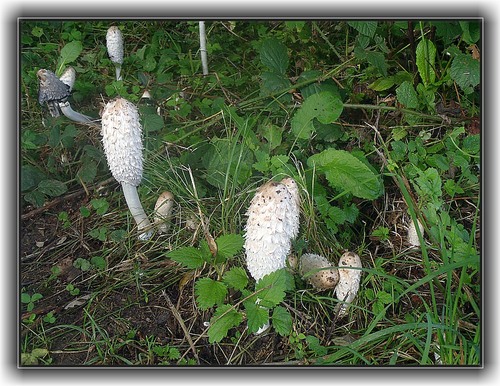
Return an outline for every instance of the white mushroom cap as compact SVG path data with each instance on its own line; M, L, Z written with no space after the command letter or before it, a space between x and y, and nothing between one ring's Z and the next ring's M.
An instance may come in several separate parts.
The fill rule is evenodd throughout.
M323 290L335 288L339 280L339 274L337 268L333 267L331 263L324 257L320 255L307 253L301 256L300 261L299 274L306 280L316 289Z
M246 253L246 258L247 267L252 277L257 281L266 275L279 269L286 267L286 258L291 248L291 240L297 235L299 226L299 209L298 200L283 182L270 181L259 188L251 202L247 214L248 218L245 230L245 241L244 246Z
M413 222L411 218L410 217L408 228L408 241L409 245L413 247L417 247L420 246L420 242L416 229L415 223ZM417 219L418 226L421 234L423 237L424 232L424 228L420 221Z
M353 301L359 289L362 270L361 272L362 265L360 257L355 252L346 252L341 257L339 261L339 267L338 271L340 278L335 291L337 297L340 301L346 303L339 303L338 308L338 313L340 317L345 316L348 304ZM356 269L347 268L349 267L355 268Z
M62 82L68 86L70 91L72 90L76 79L76 72L74 68L70 66L68 67L67 67L63 73L59 78Z
M120 30L117 26L112 26L107 30L106 39L106 45L109 57L113 63L118 64L123 64L124 51L123 44L123 38L122 34Z
M125 99L119 97L108 102L103 110L101 122L102 126L101 130L103 145L110 170L114 178L120 183L125 182L133 186L138 186L141 182L143 170L142 141L142 128L138 111L135 105Z
M158 229L159 233L167 233L169 228L169 222L171 217L174 201L174 197L172 193L168 191L164 191L166 192L161 193L155 205L154 212L155 210L154 222Z

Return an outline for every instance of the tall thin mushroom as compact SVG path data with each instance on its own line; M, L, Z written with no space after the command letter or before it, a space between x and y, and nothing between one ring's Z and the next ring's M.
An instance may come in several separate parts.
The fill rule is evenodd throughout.
M79 123L94 124L94 119L90 117L77 112L73 110L68 100L71 92L69 85L60 80L52 71L45 69L41 69L36 73L39 80L39 92L38 96L39 102L42 105L46 104L52 117L60 117L59 110L68 118Z
M123 98L119 97L108 102L103 110L101 122L102 126L101 132L103 145L109 167L113 176L121 185L129 209L138 227L139 239L146 240L150 238L153 232L151 224L143 208L138 195L137 188L142 179L143 167L142 142L142 127L140 123L138 110L135 105Z
M106 44L108 55L115 66L116 80L121 80L121 67L123 63L124 51L123 41L123 37L120 29L116 26L112 26L107 30L106 39Z

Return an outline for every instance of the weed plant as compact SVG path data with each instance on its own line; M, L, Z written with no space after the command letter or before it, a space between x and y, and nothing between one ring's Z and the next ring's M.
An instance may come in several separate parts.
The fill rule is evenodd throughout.
M209 74L202 76L197 21L20 20L20 125L19 138L20 204L19 309L20 365L77 366L185 366L276 365L347 366L482 366L481 161L481 20L305 21L206 21ZM274 272L256 283L246 271L243 241L246 209L257 188L268 180L292 176L301 188L301 230L291 254L317 253L327 257L334 267L344 251L355 251L363 261L362 288L342 319L334 311L339 302L332 291L316 291L291 267ZM147 213L152 217L157 197L168 189L176 201L169 234L156 234L149 241L137 241L135 225L117 183L110 176L97 128L70 122L63 116L52 119L37 99L37 71L44 67L59 75L70 64L78 73L70 101L74 109L95 118L106 101L119 95L139 105L144 132L144 176L138 191ZM125 55L120 82L106 53L105 36L110 25L118 25L125 38ZM409 244L407 234L411 223L421 222L423 231L416 227L420 246ZM265 322L271 326L264 334L255 334Z

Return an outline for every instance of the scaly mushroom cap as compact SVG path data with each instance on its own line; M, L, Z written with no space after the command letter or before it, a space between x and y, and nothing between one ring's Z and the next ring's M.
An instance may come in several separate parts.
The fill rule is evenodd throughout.
M355 252L346 252L341 257L338 265L339 267L338 272L340 277L339 282L335 290L336 295L339 300L345 303L340 303L338 309L340 317L345 315L348 306L346 303L351 303L354 299L359 289L360 282L362 271L361 272L362 265L360 257ZM359 268L357 269L351 269L346 267Z
M108 29L106 36L106 45L108 54L112 62L116 64L122 64L123 62L124 51L123 46L123 39L122 34L120 30L117 26L113 26Z
M337 268L333 267L331 263L324 257L316 254L303 254L300 259L300 265L299 272L301 276L317 289L322 290L335 288L339 280L339 274ZM309 275L306 274L316 272Z
M408 231L408 237L407 235L409 245L412 247L416 247L420 246L420 242L416 229L415 224L411 218L410 218L409 222ZM418 226L421 234L423 237L424 232L424 228L420 221L417 219Z
M67 85L70 92L73 88L76 78L76 72L74 68L70 66L68 67L67 67L63 73L59 78L63 83Z
M299 199L295 192L291 192L283 182L270 181L259 188L251 202L247 214L248 218L245 228L245 241L244 246L246 253L246 261L249 272L256 281L268 274L286 266L286 258L291 248L291 240L297 235L299 226Z
M109 167L114 178L120 183L125 182L133 186L137 186L141 183L143 168L142 143L142 127L140 121L138 110L135 105L125 99L119 97L108 102L103 111L101 120L102 128L101 130L103 145Z
M38 100L41 105L45 103L47 104L50 113L52 117L59 117L59 111L58 102L64 101L69 97L70 93L69 87L58 78L51 70L41 69L36 73L39 80L39 87Z
M174 201L174 197L172 193L168 191L164 191L166 192L161 193L155 205L154 212L155 210L154 222L158 229L160 233L167 233L169 228L169 223L172 212Z

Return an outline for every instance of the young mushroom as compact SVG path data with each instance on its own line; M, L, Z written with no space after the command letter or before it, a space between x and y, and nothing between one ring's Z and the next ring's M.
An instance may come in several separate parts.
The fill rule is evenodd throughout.
M168 191L164 191L159 197L156 202L154 210L155 214L154 219L154 223L160 233L168 233L174 202L174 197L172 193Z
M415 224L411 218L410 217L408 228L408 234L407 236L408 242L411 247L419 247L420 245L420 240L418 236ZM420 221L417 218L417 221L418 227L422 236L424 235L424 228Z
M325 290L335 288L339 280L339 274L338 269L332 266L332 265L325 257L315 254L308 253L301 256L299 270L300 275L314 287L319 290Z
M123 39L122 34L120 30L117 26L112 26L107 30L106 39L106 44L108 55L115 66L116 80L121 80L121 67L123 63L124 52L123 43Z
M108 102L103 110L101 122L102 126L101 132L103 145L109 167L113 176L121 185L129 209L138 226L139 240L148 240L152 234L151 224L143 208L138 195L137 188L142 179L143 167L142 142L142 129L137 108L131 102L119 97Z
M74 84L76 80L76 72L74 68L70 66L64 70L64 71L59 78L63 83L67 85L70 92L72 91Z
M245 240L244 247L246 254L246 264L251 275L257 282L264 276L279 269L286 267L286 259L291 247L291 241L298 235L299 224L300 199L296 182L290 178L286 178L279 182L270 181L259 188L251 201L247 214L248 218L245 228Z
M39 102L42 105L46 104L52 117L60 117L59 110L68 118L79 123L93 124L93 119L85 115L79 113L73 110L68 100L70 93L70 87L56 76L51 70L41 69L36 73L39 80L39 92L38 96Z
M362 265L360 257L355 252L346 252L341 257L338 265L339 281L335 289L336 296L341 303L338 304L336 308L339 317L343 317L346 313L348 305L353 301L359 289L362 270L361 272Z

